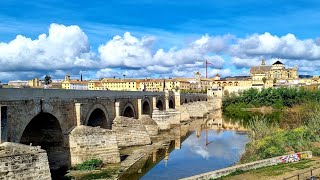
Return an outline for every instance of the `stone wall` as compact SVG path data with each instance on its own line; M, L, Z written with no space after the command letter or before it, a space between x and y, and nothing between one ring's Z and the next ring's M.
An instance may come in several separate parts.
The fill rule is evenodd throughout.
M152 114L152 118L158 125L161 131L162 130L166 130L170 129L172 125L176 124L180 124L180 112L175 110L176 109L170 109L167 111L160 111L157 109L155 109Z
M103 163L120 163L120 154L118 148L116 137L115 133L110 130L98 127L80 126L76 126L71 132L69 136L70 143L71 165L73 166L81 163L87 160L94 159L99 159L103 161Z
M248 170L255 169L263 167L271 166L283 163L289 163L298 161L304 159L308 159L312 158L312 152L310 151L304 151L306 152L302 152L286 155L280 156L272 158L262 160L244 164L233 166L226 168L197 175L181 179L184 180L200 180L215 179L220 177L225 176L237 170L247 171Z
M145 126L137 119L129 118L120 116L115 118L113 122L112 129L116 134L118 145L119 147L123 147L139 145L144 145L151 144L151 141L150 136Z
M177 107L177 111L178 109L181 113L181 121L188 121L192 118L201 118L205 116L208 112L212 111L212 109L211 104L205 101L201 101L203 102L195 102L181 105L180 107Z
M35 147L24 145L13 143L9 143L8 142L0 144L0 179L33 179L50 180L51 177L48 160L46 152L38 147Z
M148 115L142 115L139 119L140 122L145 126L147 131L148 131L149 135L157 135L158 133L159 128L157 123Z

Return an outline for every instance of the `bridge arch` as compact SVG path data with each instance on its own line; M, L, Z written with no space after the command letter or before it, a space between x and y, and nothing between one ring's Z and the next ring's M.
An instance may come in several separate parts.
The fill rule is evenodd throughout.
M90 110L86 117L85 125L95 127L100 126L101 128L110 129L111 129L112 124L109 120L107 111L105 107L101 104L95 104Z
M124 107L122 114L122 116L128 117L131 118L136 118L136 114L134 106L130 103L127 103Z
M142 114L152 115L151 114L152 110L151 109L151 104L149 99L147 98L145 98L142 104Z
M160 99L158 99L156 105L157 108L161 111L165 110L164 109L163 101Z
M184 103L188 103L188 100L186 99L185 98Z
M61 176L68 168L69 163L68 158L69 160L69 154L67 149L65 146L64 136L59 122L57 118L53 115L49 113L41 112L34 117L27 125L24 130L20 139L20 143L23 144L37 146L41 146L42 149L46 150L48 158L51 174L53 178Z

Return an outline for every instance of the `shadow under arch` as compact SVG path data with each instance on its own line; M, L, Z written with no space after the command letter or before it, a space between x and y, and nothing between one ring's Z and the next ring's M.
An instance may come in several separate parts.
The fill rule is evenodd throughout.
M145 100L142 105L142 114L152 115L151 114L151 108L150 103L146 100Z
M160 100L157 100L156 107L161 111L165 110L164 109L164 108L162 100L158 99Z
M132 118L136 118L136 114L134 108L134 107L131 103L127 103L129 104L125 104L127 105L125 106L123 111L122 116Z
M174 102L171 98L169 101L169 108L174 109L175 107Z
M52 179L58 179L62 177L66 172L69 166L70 162L70 154L69 150L65 146L64 136L59 122L57 118L51 114L47 113L41 112L32 119L25 128L23 133L20 139L20 143L23 144L35 146L41 146L41 150L42 149L46 150L48 158Z
M110 129L111 129L112 124L109 120L108 116L107 116L108 114L104 106L100 104L95 104L91 109L87 115L85 125L89 126L94 127L100 126L101 128Z

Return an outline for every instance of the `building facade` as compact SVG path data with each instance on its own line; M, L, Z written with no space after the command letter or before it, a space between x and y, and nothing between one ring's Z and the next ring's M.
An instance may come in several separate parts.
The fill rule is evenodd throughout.
M88 90L88 81L74 80L71 79L69 75L65 76L64 82L63 80L61 84L62 89L66 89L79 90Z

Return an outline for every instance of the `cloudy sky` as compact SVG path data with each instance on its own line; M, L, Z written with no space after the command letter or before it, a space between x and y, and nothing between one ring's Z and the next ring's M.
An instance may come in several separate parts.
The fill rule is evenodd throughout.
M300 74L318 75L320 64L320 1L304 0L230 0L226 1L218 0L184 0L110 0L106 1L64 0L0 0L0 81L21 80L44 76L48 74L57 79L63 78L65 74L69 74L76 79L81 72L86 79L95 79L103 77L124 77L128 78L141 77L152 77L156 78L193 76L196 71L200 71L205 76L204 60L208 59L212 63L209 67L209 76L219 73L223 76L248 75L250 66L259 64L263 56L269 64L279 59L290 67L298 65Z

